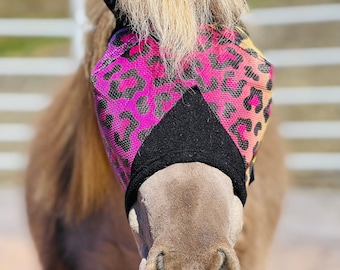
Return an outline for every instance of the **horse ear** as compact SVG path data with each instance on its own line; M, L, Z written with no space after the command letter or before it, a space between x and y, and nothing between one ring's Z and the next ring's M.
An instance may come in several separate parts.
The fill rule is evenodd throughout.
M104 1L110 10L113 12L115 8L116 2L116 0L104 0Z

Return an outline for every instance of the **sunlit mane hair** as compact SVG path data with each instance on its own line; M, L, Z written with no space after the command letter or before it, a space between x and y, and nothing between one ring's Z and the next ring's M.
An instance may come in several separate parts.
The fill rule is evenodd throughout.
M240 16L248 11L248 7L245 0L136 0L117 0L117 7L122 13L126 14L133 30L141 35L141 38L152 34L159 40L161 51L174 61L174 65L176 66L189 55L195 48L200 25L209 24L225 25L230 28L233 28L240 23Z

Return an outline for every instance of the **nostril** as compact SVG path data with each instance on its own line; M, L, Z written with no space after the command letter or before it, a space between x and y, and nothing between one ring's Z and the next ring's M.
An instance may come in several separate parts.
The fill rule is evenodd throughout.
M218 270L240 270L239 260L238 259L236 254L234 250L228 249L226 250L222 249L218 249L219 260L220 260L219 266Z
M218 253L220 261L219 265L218 270L222 270L226 268L225 267L227 264L227 257L224 251L222 250L218 250Z
M156 269L158 270L162 270L166 269L164 267L164 256L165 256L164 252L160 252L157 256L156 265Z

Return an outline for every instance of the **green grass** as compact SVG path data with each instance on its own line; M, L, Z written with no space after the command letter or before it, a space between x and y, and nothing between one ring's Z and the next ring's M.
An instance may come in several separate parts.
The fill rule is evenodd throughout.
M64 56L68 54L70 40L59 38L23 38L1 37L0 35L0 57L18 57L55 56ZM69 0L56 0L52 1L48 0L0 0L0 18L62 18L69 17Z
M70 44L70 40L61 38L23 38L17 37L13 38L7 37L0 37L0 57L30 57L53 56L67 56L69 50Z
M41 18L52 18L65 17L69 16L69 1L67 0L7 0L0 0L0 18L27 18L31 17L36 18L34 17Z

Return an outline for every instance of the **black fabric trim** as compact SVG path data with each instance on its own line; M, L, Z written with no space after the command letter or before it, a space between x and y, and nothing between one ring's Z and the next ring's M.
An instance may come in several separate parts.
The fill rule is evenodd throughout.
M253 183L255 180L255 179L254 164L253 164L250 169L250 180L249 184Z
M167 113L157 126L154 127L150 134L146 139L138 152L133 162L131 172L131 180L125 195L125 203L127 215L137 198L138 190L143 183L149 177L158 171L176 163L201 162L216 168L220 170L230 177L233 183L234 189L234 194L238 196L244 205L247 197L245 183L245 167L243 159L237 147L229 135L224 129L204 99L198 88L194 88L188 90L172 109Z
M104 0L104 1L107 6L111 11L114 15L116 19L116 26L111 35L109 39L109 41L114 33L115 33L122 28L128 25L128 20L125 14L124 14L117 8L116 7L116 0Z
M104 1L109 9L110 9L113 13L116 5L116 0L104 0Z

